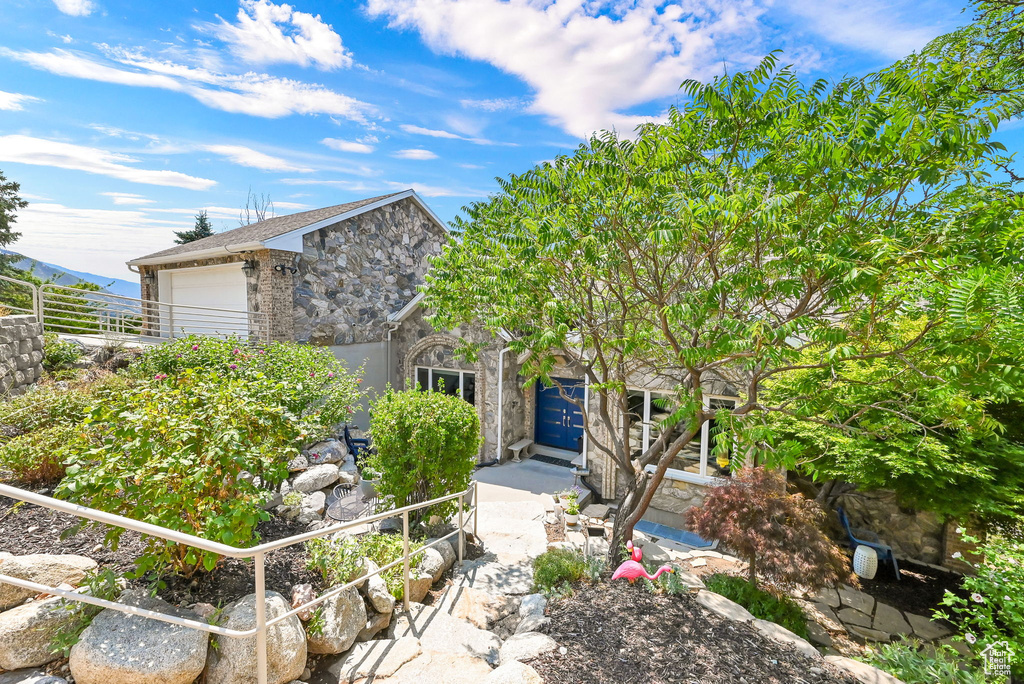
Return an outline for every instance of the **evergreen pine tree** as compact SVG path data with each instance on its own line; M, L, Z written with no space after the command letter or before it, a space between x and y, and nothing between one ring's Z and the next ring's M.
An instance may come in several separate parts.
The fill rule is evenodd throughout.
M195 225L193 229L185 231L175 231L176 238L175 242L178 244L184 244L207 237L212 236L214 233L207 216L207 212L203 209L196 217Z

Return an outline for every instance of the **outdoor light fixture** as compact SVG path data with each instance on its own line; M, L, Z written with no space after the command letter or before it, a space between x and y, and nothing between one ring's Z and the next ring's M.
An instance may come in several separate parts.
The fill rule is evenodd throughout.
M257 264L255 260L247 259L243 263L241 268L245 276L249 277L254 275L257 268Z
M151 271L147 271L142 276L142 281L147 285L152 286L156 279L155 274Z
M284 275L287 272L293 275L298 272L296 266L290 266L283 264L277 264L272 268L276 271Z

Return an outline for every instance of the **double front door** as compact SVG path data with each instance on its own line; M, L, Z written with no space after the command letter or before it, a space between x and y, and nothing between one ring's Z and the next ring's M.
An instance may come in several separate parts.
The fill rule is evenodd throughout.
M536 386L536 423L534 440L539 444L579 452L581 448L581 439L584 434L582 413L576 405L562 397L557 386L548 387L538 382ZM576 400L582 400L584 396L584 384L578 380L559 378L552 378L561 384L566 395Z

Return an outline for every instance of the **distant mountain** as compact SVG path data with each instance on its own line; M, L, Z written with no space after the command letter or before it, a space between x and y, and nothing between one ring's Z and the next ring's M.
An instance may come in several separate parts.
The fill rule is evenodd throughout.
M83 281L96 284L101 287L103 291L113 294L135 298L141 298L140 283L73 270L57 265L39 261L10 250L0 249L0 253L19 258L13 262L13 266L19 269L32 272L39 278L67 286L73 285Z

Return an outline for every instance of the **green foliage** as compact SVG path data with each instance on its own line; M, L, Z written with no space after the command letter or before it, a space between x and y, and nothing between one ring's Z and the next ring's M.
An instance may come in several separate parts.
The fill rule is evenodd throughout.
M306 542L307 560L307 568L320 572L326 584L330 586L347 583L353 579L359 569L360 549L358 541L353 537L346 536L333 539L324 537L316 538Z
M21 234L13 229L12 224L16 222L16 212L28 206L28 202L22 199L19 194L20 184L13 181L8 181L1 171L0 174L0 247L5 247L18 239Z
M342 537L333 539L319 538L307 542L306 546L309 557L307 567L320 572L328 585L338 585L347 583L364 573L359 561L365 557L372 561L380 568L400 559L403 554L403 540L402 535L375 533L371 533L357 537ZM403 565L401 563L380 573L389 591L398 601L404 597ZM418 568L423 556L417 555L410 557L410 570ZM421 548L421 543L410 541L410 554Z
M326 625L323 613L324 607L321 605L315 609L306 625L306 631L309 636L319 636L323 635Z
M547 551L533 560L534 580L534 590L549 596L571 593L571 585L585 577L591 577L586 560L580 552L559 548Z
M60 626L54 635L50 645L50 653L58 653L67 658L70 650L79 640L82 633L103 608L85 603L71 600L62 603L61 608L67 612L66 619L62 620ZM94 597L111 601L115 600L121 595L120 577L110 569L98 569L86 573L78 590Z
M726 597L747 609L754 617L770 621L780 625L803 638L807 639L806 619L801 608L786 595L779 593L772 593L756 587L741 577L722 574L715 574L703 579L708 590Z
M155 346L146 351L128 370L133 377L149 379L160 375L175 376L189 369L209 371L209 377L234 382L241 393L265 403L278 405L302 422L311 439L327 436L332 428L349 420L357 408L360 397L361 369L352 372L326 348L287 342L276 342L264 345L251 345L246 341L233 338L223 339L190 335L167 344Z
M287 506L300 506L304 498L302 493L297 491L289 491L282 499L282 503Z
M961 655L948 645L930 646L925 650L917 642L895 642L883 645L877 650L873 650L864 661L873 666L887 672L906 684L934 684L938 682L945 684L987 684L990 680L982 671L966 666Z
M55 333L47 333L44 338L44 348L43 367L52 374L58 371L71 369L76 362L83 356L83 349L74 342L61 340Z
M437 392L406 391L399 392L389 389L371 404L371 432L377 452L367 458L366 465L382 475L377 488L380 495L393 497L393 506L398 507L423 502L466 489L469 485L474 470L481 441L479 420L475 408L460 398ZM457 499L413 512L418 520L427 520L432 514L447 519L458 509Z
M17 436L0 446L0 469L9 473L12 480L30 486L56 483L65 475L65 461L72 455L70 450L80 439L80 432L75 426L65 425L56 425Z
M176 238L175 244L183 244L214 235L213 230L208 218L206 210L202 210L196 215L194 228L184 231L175 231Z
M975 574L965 574L962 587L967 597L947 592L942 603L948 610L937 611L935 616L956 622L963 632L962 638L978 653L996 642L1006 641L1016 657L1011 659L1011 669L1016 677L1024 676L1024 584L1024 541L1019 532L995 531L983 542L960 531L965 541L980 544L979 552L983 559L974 566Z
M174 377L142 381L124 391L117 400L94 406L86 425L95 432L95 447L74 456L57 491L57 496L103 510L227 544L245 546L254 542L257 523L270 517L260 507L265 495L250 479L239 477L244 470L258 477L266 488L278 484L287 476L287 461L297 453L297 446L305 436L298 420L277 403L265 403L244 378L226 376L191 368ZM219 559L218 555L147 537L147 553L136 560L140 573L170 566L189 577L201 568L212 571ZM122 531L113 528L106 536L114 544Z
M403 554L403 540L400 534L370 533L359 538L359 553L373 561L380 568L401 558ZM390 593L398 600L403 600L404 594L403 565L399 564L380 573L385 582ZM422 560L422 555L418 554L410 558L410 570L418 568ZM423 547L422 543L410 541L410 555Z

